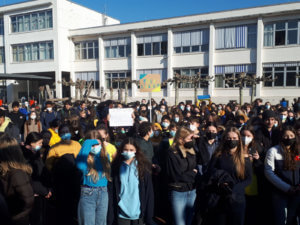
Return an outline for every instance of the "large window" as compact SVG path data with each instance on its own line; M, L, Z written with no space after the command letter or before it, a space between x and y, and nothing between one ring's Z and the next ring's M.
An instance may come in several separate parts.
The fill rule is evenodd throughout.
M167 42L167 34L159 34L157 35L153 35L143 36L137 37L137 55L139 56L158 55L163 55L167 54L167 47L168 49Z
M92 79L93 81L92 85L93 89L99 89L99 74L100 73L92 71L94 72L75 72L76 81L78 79L80 80L87 81L86 86L86 88L88 84Z
M5 63L5 54L4 47L0 47L0 63L3 63L1 64Z
M26 14L11 16L11 30L13 33L16 32L22 32L52 28L53 26L52 10L48 10L46 11L34 12Z
M127 71L116 71L112 72L107 72L105 73L106 83L106 88L109 89L111 88L116 89L125 89L125 83L123 82L119 82L121 81L117 79L123 79L129 77L131 77L131 72ZM131 86L130 84L128 88L131 88Z
M299 29L300 25L298 21L296 20L292 20L294 21L278 22L264 25L264 46L279 46L286 45L299 44Z
M216 31L216 37L215 35L216 43L216 49L224 49L245 48L256 48L257 38L257 25L253 24L254 25L246 25L231 27L217 28Z
M79 42L75 43L75 58L76 60L89 59L97 59L98 57L98 41L93 40L91 41L87 41Z
M205 52L209 50L209 31L210 30L207 29L203 30L197 30L174 33L174 52L176 53L180 53L201 52Z
M53 45L53 41L49 41L45 42L41 42L25 44L15 45L12 46L13 58L13 62L34 61L50 60L54 59Z
M116 39L104 40L105 54L105 58L118 58L129 57L131 54L131 39L129 38L120 38Z
M299 69L300 63L295 62L297 63L287 63L267 64L263 65L263 73L265 77L270 78L273 80L271 81L265 81L264 84L265 87L300 87L300 79L296 77L298 76L297 75L300 71L300 67Z
M208 67L204 67L202 68L187 68L175 69L174 72L175 73L182 75L188 76L192 76L199 75L203 78L207 77L208 75ZM194 86L194 84L192 83L182 83L181 85L180 83L180 88L193 88ZM196 87L201 88L207 88L209 84L209 82L202 82L196 85L198 86Z
M246 73L248 77L255 73L256 69L256 64L243 64L241 65L219 66L215 66L215 87L218 88L234 88L238 87L234 84L237 82L239 78L241 73ZM247 84L245 84L245 87L247 87Z

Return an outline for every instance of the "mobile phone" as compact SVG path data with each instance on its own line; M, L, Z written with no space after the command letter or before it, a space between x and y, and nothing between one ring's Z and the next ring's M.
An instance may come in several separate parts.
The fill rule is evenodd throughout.
M249 150L249 154L253 155L257 152L254 148L250 148Z

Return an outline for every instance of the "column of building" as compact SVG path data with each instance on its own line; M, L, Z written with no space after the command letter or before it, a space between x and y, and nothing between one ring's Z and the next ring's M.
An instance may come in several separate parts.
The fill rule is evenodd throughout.
M174 76L173 69L173 56L172 58L173 52L173 35L172 28L169 28L168 31L168 46L167 65L167 78L169 79L173 79L173 74ZM173 85L172 85L168 83L167 86L167 96L170 97L174 97L173 94Z
M209 68L208 72L209 76L215 77L215 71L214 67L215 67L214 63L214 59L215 43L215 27L213 23L211 23L209 27ZM214 95L214 89L215 85L214 81L211 81L209 84L208 89L208 93L212 98Z
M264 30L264 26L262 18L260 17L257 22L257 47L256 66L256 74L259 78L260 77L263 75L262 61L263 53L263 46ZM256 85L256 97L260 97L261 95L262 83L260 83Z
M99 52L98 63L99 79L99 83L100 91L102 87L104 91L106 87L105 82L104 64L104 45L102 36L99 36L98 39L98 54Z
M138 80L136 68L137 68L137 60L136 62L137 56L137 49L136 36L134 32L132 32L131 35L131 79L134 80ZM131 86L132 94L132 98L135 98L137 94L137 86L136 84L132 84Z

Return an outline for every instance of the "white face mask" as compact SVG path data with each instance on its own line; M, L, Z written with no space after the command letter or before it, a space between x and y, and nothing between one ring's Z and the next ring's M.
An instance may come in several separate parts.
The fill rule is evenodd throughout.
M52 107L47 108L48 111L51 112L52 111Z
M243 144L247 146L248 145L252 142L253 138L245 136L243 136L242 138L242 142L245 143Z
M37 119L36 118L36 115L32 115L29 117L33 120Z
M191 124L190 127L191 130L194 131L198 128L196 126Z

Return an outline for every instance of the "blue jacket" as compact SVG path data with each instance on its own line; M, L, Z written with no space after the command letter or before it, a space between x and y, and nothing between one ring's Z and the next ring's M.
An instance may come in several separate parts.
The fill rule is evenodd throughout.
M40 121L42 125L42 129L44 130L48 130L50 127L50 123L57 118L58 118L57 112L56 111L52 111L50 114L48 111L42 111L40 117Z

